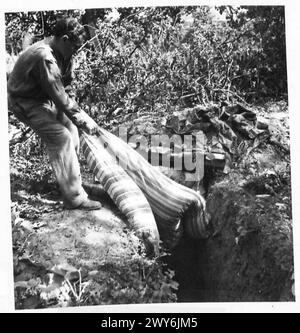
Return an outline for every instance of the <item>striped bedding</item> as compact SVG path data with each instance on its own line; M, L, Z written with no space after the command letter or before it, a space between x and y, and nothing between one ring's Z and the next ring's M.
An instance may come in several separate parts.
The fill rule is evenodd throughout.
M120 210L126 217L129 223L140 237L145 241L145 245L152 248L152 250L157 251L159 243L159 234L155 220L150 206L148 202L140 189L130 177L126 173L114 160L110 154L102 147L104 146L98 144L97 138L83 133L81 136L81 145L88 164L93 173L100 181L104 189L108 194Z
M141 229L151 229L152 235L156 235L155 222L156 221L159 233L161 238L168 247L172 248L177 244L182 234L184 228L188 235L194 238L205 238L207 235L206 226L205 201L200 194L193 190L177 183L161 173L158 169L153 167L137 152L122 140L102 128L100 137L89 135L85 133L81 133L81 143L83 148L83 152L92 171L100 181L102 185L119 208L127 217L136 230Z

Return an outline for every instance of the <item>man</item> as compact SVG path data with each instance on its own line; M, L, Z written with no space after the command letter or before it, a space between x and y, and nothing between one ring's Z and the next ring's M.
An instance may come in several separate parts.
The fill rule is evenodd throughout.
M50 161L62 194L65 208L70 209L76 208L90 210L102 208L100 203L89 199L82 186L79 162L77 156L79 149L79 139L77 127L71 121L65 113L79 113L80 109L77 104L67 93L64 87L70 84L72 77L72 57L83 43L84 29L74 18L69 18L58 21L55 27L53 36L32 45L21 53L8 80L8 97L9 107L19 120L32 128L42 139L45 143L48 151ZM93 134L96 128L88 128L89 133Z

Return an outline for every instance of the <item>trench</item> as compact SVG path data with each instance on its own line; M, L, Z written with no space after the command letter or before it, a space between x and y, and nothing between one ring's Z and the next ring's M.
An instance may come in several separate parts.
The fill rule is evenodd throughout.
M236 185L231 178L217 183L207 191L208 195L206 196L208 212L211 214L212 234L208 239L202 240L190 238L184 235L168 257L163 258L169 268L175 272L175 280L179 285L177 292L177 302L263 302L294 301L295 297L292 292L293 278L293 247L292 230L288 220L283 221L281 212L272 208L280 201L280 197L272 196L265 199L256 200L256 194L266 190L261 188L261 180L253 193L253 184L246 189ZM258 220L257 205L263 206L264 210L263 219ZM287 189L281 188L284 197L288 193ZM239 235L239 227L243 227L244 234ZM106 200L110 201L109 196L105 195Z
M266 302L295 301L293 290L293 246L290 231L282 232L281 226L277 228L276 224L281 224L279 216L275 216L274 210L265 211L262 219L257 216L253 194L243 191L220 186L214 189L209 195L207 201L207 208L212 217L213 233L207 240L194 239L184 236L167 259L167 264L169 268L175 271L175 280L180 284L177 293L177 302ZM265 201L266 207L273 204ZM239 233L242 225L244 233Z
M175 280L179 284L177 292L177 302L209 302L216 298L216 287L212 281L206 277L210 274L207 271L209 264L207 260L208 242L207 240L195 239L188 236L184 233L176 247L171 251L171 255L167 259L167 264L175 273ZM202 195L204 196L206 201L209 193L210 186L214 179L214 172L210 168L206 168L204 178L200 186Z
M175 279L179 286L177 292L177 302L204 302L214 297L212 288L206 284L203 274L203 269L205 266L205 260L203 260L203 255L205 251L205 241L197 240L185 237L183 237L170 256L167 261L169 268L175 271Z

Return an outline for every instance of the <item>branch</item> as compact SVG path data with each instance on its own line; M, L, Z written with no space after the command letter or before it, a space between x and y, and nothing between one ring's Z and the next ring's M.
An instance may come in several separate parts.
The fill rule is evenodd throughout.
M147 36L148 32L148 29L144 27L144 34L142 38L137 42L136 46L133 51L132 51L128 57L129 60L131 57L134 53L140 46L144 41Z
M286 153L289 153L290 152L289 148L274 138L273 137L269 137L269 142L272 144L277 146L281 149Z
M15 144L27 141L34 133L31 128L28 128L24 131L20 130L19 132L15 134L9 142L10 145L15 145ZM28 132L29 134L32 130L32 132L28 137Z
M120 24L125 20L127 20L133 16L139 15L140 14L145 11L146 11L147 8L143 8L143 9L137 12L130 14L129 15L119 19L118 22L118 24Z
M101 34L99 32L98 34L94 34L96 35L94 36L90 39L88 40L83 44L82 45L77 51L78 54L87 44L91 43L94 39L99 38L97 37Z
M222 42L216 47L220 47L226 44L231 43L237 42L240 38L248 35L249 34L249 30L246 30L242 32L233 39L230 40L231 36L229 33L228 37L225 39L226 40ZM250 23L250 22L254 21L254 19L250 19L245 25Z
M236 93L230 90L226 89L223 89L218 88L214 89L211 90L215 91L219 91L227 93L229 93L237 98L246 105L250 107L250 104L248 103L241 97Z

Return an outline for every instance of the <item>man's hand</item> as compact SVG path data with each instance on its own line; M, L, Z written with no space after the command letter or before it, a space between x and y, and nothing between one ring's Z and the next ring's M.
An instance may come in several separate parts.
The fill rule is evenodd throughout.
M75 100L76 96L75 92L72 87L73 86L69 85L65 87L65 91L71 99Z
M99 136L101 135L101 130L97 123L89 116L88 116L86 112L81 109L80 108L77 112L69 111L71 110L66 111L67 116L71 119L73 123L77 126L79 130L86 132L87 134Z
M100 128L97 123L82 110L81 110L79 114L81 118L83 124L82 129L84 131L91 135L101 136L100 135Z
M93 135L100 136L100 130L99 126L95 123L88 121L90 122L86 122L83 128L83 130L87 132L88 134Z

